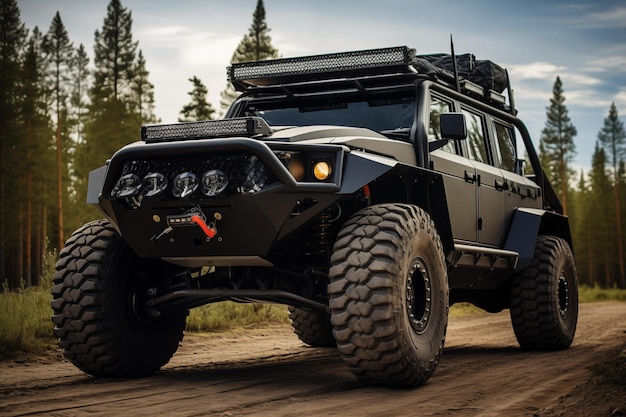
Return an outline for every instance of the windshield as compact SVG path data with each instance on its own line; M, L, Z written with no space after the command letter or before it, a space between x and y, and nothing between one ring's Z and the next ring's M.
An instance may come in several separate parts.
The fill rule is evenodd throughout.
M367 99L351 100L336 98L320 100L311 100L295 102L283 103L278 108L276 103L260 103L250 102L246 112L246 116L258 116L263 118L272 126L297 126L320 125L332 125L367 128L379 132L398 132L408 131L413 123L415 112L415 102L414 97L404 97L373 99L369 96Z

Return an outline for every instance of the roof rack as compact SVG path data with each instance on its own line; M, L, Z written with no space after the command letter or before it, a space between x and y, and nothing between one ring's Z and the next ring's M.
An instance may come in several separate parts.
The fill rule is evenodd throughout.
M291 87L298 89L310 82L338 82L359 79L393 76L405 77L420 74L432 77L440 83L448 86L464 94L496 107L507 110L505 97L501 93L508 83L505 70L490 61L476 61L472 54L454 55L454 61L451 54L416 55L415 50L406 46L394 47L269 60L240 63L235 63L227 68L228 79L239 92L263 91L268 92L277 86L288 95L292 94ZM456 69L456 59L461 59L460 69Z

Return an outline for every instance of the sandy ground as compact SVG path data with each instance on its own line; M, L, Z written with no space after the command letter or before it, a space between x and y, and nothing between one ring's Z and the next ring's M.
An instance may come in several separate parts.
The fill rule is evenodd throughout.
M523 352L518 348L507 312L450 319L446 348L436 373L425 385L412 389L395 389L367 386L355 380L333 348L307 348L292 333L288 325L224 335L186 335L183 344L170 363L154 376L132 380L92 378L62 359L60 354L0 363L0 416L341 416L538 416L585 416L594 417L626 415L626 388L600 384L589 368L607 355L619 354L626 344L626 303L605 302L581 305L577 335L571 349L559 352Z

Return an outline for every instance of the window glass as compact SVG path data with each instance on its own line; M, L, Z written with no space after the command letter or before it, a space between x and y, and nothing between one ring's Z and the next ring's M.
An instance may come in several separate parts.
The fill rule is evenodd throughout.
M496 122L495 124L496 130L498 159L499 159L501 168L513 172L516 170L516 158L517 160L514 138L512 129L509 127Z
M435 97L431 97L430 112L430 119L428 133L428 142L433 142L441 139L440 114L450 112L450 104ZM456 153L455 145L454 141L448 141L448 143L440 149L450 153Z
M484 133L484 123L482 117L478 115L465 110L462 111L465 115L468 135L466 143L467 142L469 153L468 157L472 160L485 163L489 163Z

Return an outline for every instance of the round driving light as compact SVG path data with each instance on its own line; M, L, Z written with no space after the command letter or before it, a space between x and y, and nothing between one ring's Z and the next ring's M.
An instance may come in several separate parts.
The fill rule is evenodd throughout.
M175 197L182 198L187 196L194 192L198 187L198 179L194 173L190 172L185 172L177 175L174 179L172 192Z
M318 161L320 162L316 162L313 168L313 173L314 177L318 180L323 181L329 178L332 172L332 170L331 166L328 162L324 161Z
M111 193L113 197L122 198L132 196L137 193L141 185L141 182L138 176L134 174L126 174L120 178Z
M156 172L154 173L150 173L145 176L143 180L141 194L148 197L155 196L163 192L166 188L168 184L167 178L161 173Z
M201 185L201 190L203 194L210 197L215 196L225 190L228 184L228 178L222 171L218 170L212 170L205 172L202 178Z

